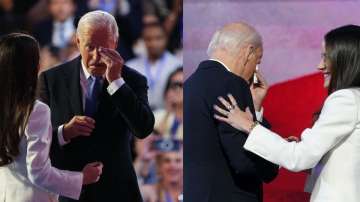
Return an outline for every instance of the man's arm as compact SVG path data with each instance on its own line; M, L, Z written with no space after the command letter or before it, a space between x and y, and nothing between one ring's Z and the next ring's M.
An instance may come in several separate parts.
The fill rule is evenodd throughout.
M223 122L218 122L218 128L220 136L220 140L224 150L229 160L230 164L237 174L238 173L244 175L257 175L262 181L267 182L271 181L277 176L278 170L278 166L267 161L247 151L243 147L247 138L247 134L244 133ZM240 108L244 110L248 106L252 104L251 99L251 95L249 91L245 85L240 85L236 82L232 83L229 82L227 87L228 93L233 94ZM221 106L220 102L214 103ZM226 95L218 95L221 96L226 97Z
M134 135L139 138L145 138L152 132L154 125L154 116L148 103L147 90L148 89L146 79L145 77L132 70L124 65L124 61L120 54L114 50L100 47L99 52L101 56L101 60L106 64L107 68L105 75L107 80L109 83L108 92L111 96L113 103L119 111L125 121Z
M154 124L154 116L148 102L146 78L140 75L136 75L134 76L130 75L129 82L126 82L111 95L111 99L113 100L113 103L120 112L122 116L135 136L139 138L144 138L148 136L153 130Z

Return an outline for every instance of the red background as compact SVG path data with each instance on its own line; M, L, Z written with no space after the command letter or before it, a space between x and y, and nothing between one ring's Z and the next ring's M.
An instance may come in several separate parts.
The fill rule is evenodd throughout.
M306 128L311 127L314 113L320 109L327 94L326 90L323 86L323 77L321 73L318 73L306 76L274 85L269 88L268 94L264 103L264 112L265 118L269 121L272 126L272 130L283 137L294 136L300 137L302 131ZM309 194L303 192L306 174L301 172L297 173L290 172L282 168L279 173L278 177L271 183L265 185L264 194L264 202L305 202L309 201Z

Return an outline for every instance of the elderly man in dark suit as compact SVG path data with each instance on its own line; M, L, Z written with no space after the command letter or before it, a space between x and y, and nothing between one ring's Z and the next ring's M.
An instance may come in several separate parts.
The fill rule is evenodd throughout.
M113 201L136 202L142 201L137 182L136 175L133 168L129 142L133 134L139 138L144 138L152 132L154 123L154 117L148 103L146 78L134 70L125 66L122 58L119 53L115 51L118 39L118 28L114 17L104 11L94 11L86 14L79 21L76 36L76 41L81 55L73 60L43 72L40 76L40 98L50 106L53 129L53 141L51 149L51 159L54 165L62 169L79 170L88 162L99 161L103 163L103 171L98 183L84 187L79 201L94 202ZM66 198L60 198L60 201L73 201Z
M214 34L208 49L210 59L202 62L195 73L191 75L185 83L184 96L184 143L184 198L189 202L262 202L262 183L272 181L277 175L279 167L247 151L243 148L247 135L224 123L217 121L214 117L215 111L213 107L215 104L220 105L219 96L225 97L229 92L233 95L241 109L249 108L259 122L267 123L262 117L261 103L266 93L267 86L260 77L259 83L255 85L249 82L253 77L256 65L260 63L262 55L262 44L261 37L254 28L244 23L234 23L225 26ZM233 106L225 106L231 108Z

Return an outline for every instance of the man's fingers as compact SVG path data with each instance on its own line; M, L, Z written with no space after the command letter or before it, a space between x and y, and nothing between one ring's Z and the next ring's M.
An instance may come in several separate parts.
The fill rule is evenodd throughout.
M77 124L75 125L80 125L88 127L93 129L95 126L95 120L89 117L83 116L78 118L77 118L75 122Z
M104 47L100 48L100 52L102 52L109 55L110 56L114 57L115 58L119 58L117 59L123 60L123 59L119 53L115 50L107 48L102 48Z
M264 77L260 71L256 71L258 72L256 73L259 80L262 85L267 86L267 83Z
M108 55L103 52L100 52L101 58L100 56L100 60L104 62L107 66L111 66L113 59L112 57Z
M76 116L76 119L81 120L92 123L94 124L95 122L96 121L92 118L87 116Z
M76 121L74 125L76 126L80 126L89 128L90 129L94 129L95 127L95 125L91 123L89 123L85 121L79 121L81 120L77 121Z
M93 128L90 128L86 126L80 125L76 125L78 126L75 126L78 131L81 132L86 132L91 133L93 130Z

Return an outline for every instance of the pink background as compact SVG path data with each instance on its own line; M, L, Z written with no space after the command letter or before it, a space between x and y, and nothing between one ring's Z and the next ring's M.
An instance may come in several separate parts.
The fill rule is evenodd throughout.
M324 34L331 29L344 24L359 24L360 20L360 2L355 0L184 0L184 63L186 76L195 70L201 60L207 59L206 52L207 46L212 35L216 29L229 22L244 21L252 25L262 34L264 43L264 55L260 68L270 84L298 77L305 74L316 72L316 67L320 58L320 54L321 42Z

